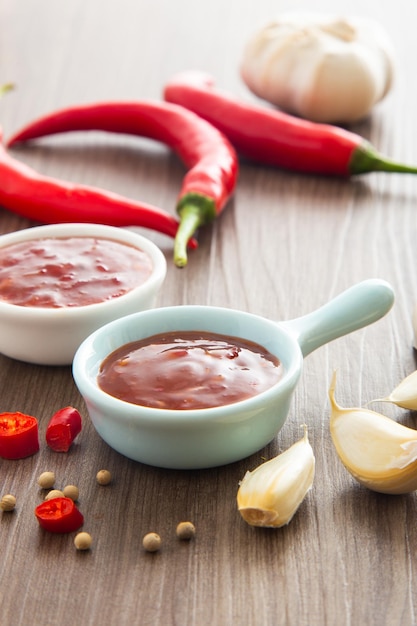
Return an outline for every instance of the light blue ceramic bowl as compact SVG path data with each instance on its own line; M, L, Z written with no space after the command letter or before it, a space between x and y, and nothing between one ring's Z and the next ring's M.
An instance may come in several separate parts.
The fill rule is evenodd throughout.
M275 323L261 317L230 309L204 306L181 306L161 308L130 315L105 325L87 338L78 349L73 362L74 380L85 401L89 414L98 433L111 447L131 459L155 466L179 469L192 469L212 467L227 464L249 456L269 443L280 430L287 416L293 392L302 371L303 358L317 348L332 340L377 321L389 311L394 301L393 291L389 284L380 280L368 280L354 286L315 312L288 322ZM97 375L102 361L114 350L127 343L159 333L177 330L200 330L241 337L262 345L281 360L285 371L283 378L270 389L254 397L227 406L193 410L170 410L141 407L112 397L98 388Z

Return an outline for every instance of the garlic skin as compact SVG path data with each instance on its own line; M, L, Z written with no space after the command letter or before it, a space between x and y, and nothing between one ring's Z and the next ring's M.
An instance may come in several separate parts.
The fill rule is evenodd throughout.
M405 494L417 490L417 431L400 424L389 418L373 411L361 408L341 408L335 400L336 371L333 376L329 390L329 397L331 406L330 429L332 440L338 455L345 467L359 483L371 490L387 494Z
M278 456L260 465L251 472L247 471L241 483L237 495L237 501L238 509L243 519L251 526L266 527L280 527L289 523L310 489L314 480L315 468L315 457L307 435L306 427L304 437Z
M399 407L414 411L417 410L417 371L414 372L401 381L401 383L386 397L374 400L371 402L389 402L395 404Z
M370 19L356 17L342 18L311 13L285 13L277 20L266 25L254 35L245 48L241 65L241 77L253 93L286 111L316 122L339 123L350 123L365 117L376 103L383 99L392 86L394 72L393 47L386 33L378 23Z

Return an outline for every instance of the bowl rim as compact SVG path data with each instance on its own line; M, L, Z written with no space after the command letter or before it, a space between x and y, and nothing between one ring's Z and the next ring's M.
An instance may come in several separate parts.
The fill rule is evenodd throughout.
M104 310L116 308L132 300L136 300L141 293L145 296L158 288L165 278L167 270L166 258L160 248L152 241L136 231L123 227L110 226L103 224L76 222L68 222L64 223L40 225L6 233L0 236L0 249L19 242L43 239L49 237L63 238L74 236L97 237L131 245L149 254L153 267L151 275L142 283L119 296L100 302L71 307L39 307L14 304L0 299L0 314L21 318L29 317L34 321L38 319L56 318L58 316L64 316L78 317L86 313L97 314Z
M303 366L303 355L296 338L282 325L261 316L231 308L206 305L176 305L160 307L131 314L108 323L94 331L80 344L73 359L72 372L75 383L87 406L90 402L109 414L114 415L114 419L137 420L144 424L161 425L187 424L191 421L205 421L220 422L228 418L230 414L254 412L273 401L278 393L292 394L301 374ZM245 320L265 324L265 328L277 333L291 346L292 354L289 366L285 367L283 376L271 387L256 395L240 401L221 406L184 410L147 407L128 402L115 397L102 390L98 385L96 376L100 365L106 357L119 347L136 339L124 340L120 337L113 349L101 356L98 356L93 344L102 337L111 336L113 340L122 334L122 329L127 326L138 328L138 321L154 316L162 316L167 320L172 319L174 315L186 312L198 316L200 312L230 316L238 316ZM225 332L222 334L254 340L253 337ZM161 329L144 336L151 336L166 329ZM169 332L179 330L174 324ZM208 328L208 332L222 332ZM91 362L95 359L94 368Z

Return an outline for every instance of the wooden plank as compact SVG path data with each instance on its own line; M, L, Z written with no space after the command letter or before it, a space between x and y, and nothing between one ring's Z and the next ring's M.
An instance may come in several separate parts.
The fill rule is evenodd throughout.
M96 435L68 368L36 367L0 356L0 410L21 410L39 417L42 443L40 454L18 462L0 460L0 491L17 495L17 509L0 515L0 621L8 626L126 625L236 626L411 625L416 623L416 495L392 497L372 493L357 485L339 462L329 437L327 389L333 369L339 368L338 399L345 406L359 405L388 392L417 366L412 344L411 312L417 300L416 226L416 178L378 173L348 181L300 175L242 162L237 194L216 222L200 231L200 248L190 254L189 266L180 271L171 264L172 242L167 237L145 231L166 253L169 274L157 304L207 304L238 308L276 320L288 320L312 311L355 282L374 276L392 282L397 301L391 314L373 326L321 348L308 357L285 425L276 440L253 456L227 467L197 471L169 471L137 464L114 452ZM203 4L186 0L140 3L129 0L58 3L54 0L40 3L1 1L0 82L15 81L18 88L0 101L1 123L6 138L36 116L69 104L109 99L160 98L164 81L178 70L198 68L213 73L221 87L251 99L238 74L243 45L253 30L292 4L233 0ZM149 141L94 133L63 135L13 149L13 155L45 174L99 186L150 202L174 212L184 167L164 146ZM349 12L378 16L393 38L398 59L394 91L368 119L352 128L395 159L417 163L417 135L415 65L415 8L404 0L365 3L351 0ZM307 423L318 466L314 486L290 525L276 531L249 528L238 515L235 500L239 481L247 470L290 446L299 436L301 424ZM80 487L80 506L94 542L91 552L76 553L72 536L49 536L39 529L32 511L43 496L36 483L39 473L53 469L59 486L74 482ZM43 439L47 421L54 411L68 404L83 412L84 430L68 455L49 452ZM34 224L0 209L0 232L5 233ZM184 518L195 522L197 537L187 544L176 540L175 525ZM161 534L164 546L157 555L143 552L142 536L151 529ZM383 412L414 428L415 414L386 405ZM104 488L96 485L95 474L101 467L112 471L113 482ZM341 1L323 4L323 9L347 11Z

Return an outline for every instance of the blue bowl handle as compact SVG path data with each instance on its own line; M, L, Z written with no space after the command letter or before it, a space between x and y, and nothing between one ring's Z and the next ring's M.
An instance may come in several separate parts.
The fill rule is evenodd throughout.
M384 280L374 279L369 279L355 285L343 292L320 308L306 315L292 320L278 323L279 325L295 337L300 346L304 357L325 344L331 341L375 322L387 314L393 305L394 301L394 292L390 284Z

